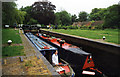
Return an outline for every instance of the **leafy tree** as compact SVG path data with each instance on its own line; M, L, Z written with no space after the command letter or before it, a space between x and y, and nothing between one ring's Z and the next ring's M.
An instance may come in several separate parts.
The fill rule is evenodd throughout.
M58 23L64 25L70 25L71 23L71 16L68 12L64 10L65 11L57 12L56 15L56 21L55 19L56 23Z
M14 22L16 22L15 18L16 12L16 6L15 2L3 2L2 5L2 23L3 25L8 24L11 26L12 26Z
M56 7L56 6L51 3L52 2L46 1L37 1L39 2L35 2L32 6L32 17L36 20L41 24L45 24L45 25L50 23L53 24L55 19L54 11Z
M21 24L23 24L23 22L25 18L23 17L27 14L26 13L25 11L21 11L16 8L16 3L14 2L3 2L2 7L2 19L3 25L8 24L12 27L14 26L14 23Z
M107 9L105 8L96 8L92 9L92 11L89 16L89 19L92 20L98 21L99 20L103 20L107 12Z
M21 11L17 9L16 10L16 14L15 18L18 24L23 24L23 22L25 19L26 12L25 11Z
M27 6L23 8L23 5L20 9L21 11L25 11L30 14L32 9L32 6Z
M111 28L118 28L119 27L120 29L120 8L119 10L120 6L120 5L113 5L109 7L108 6L108 11L105 17L104 22L104 27Z
M95 14L90 14L90 20L95 20L96 21L101 20L101 18L99 14L100 13L93 13Z
M60 15L58 11L56 14L55 12L55 22L53 23L61 25L62 23L61 19L60 21Z
M25 11L26 13L25 18L23 22L24 24L28 24L28 23L32 17L32 11L31 13L32 7L31 6L27 6L23 8L23 5L20 9L21 11Z
M72 23L75 22L77 22L77 17L74 13L74 15L72 15Z
M101 10L97 8L95 8L93 9L92 10L91 14L94 14L99 12Z
M80 22L85 21L87 20L87 16L88 16L87 12L83 11L81 12L80 12L78 16L80 18L78 19Z
M36 21L38 20L36 20L32 18L31 18L29 22L27 24L31 25L39 23Z
M99 15L102 21L103 19L104 21L105 16L107 13L107 8L101 8L100 12L99 10Z

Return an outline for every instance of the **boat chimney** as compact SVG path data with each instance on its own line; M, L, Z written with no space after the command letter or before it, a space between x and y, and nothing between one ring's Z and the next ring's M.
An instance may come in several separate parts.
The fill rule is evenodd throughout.
M60 43L60 47L62 47L62 44L66 43L65 42L65 40L60 40L59 43Z

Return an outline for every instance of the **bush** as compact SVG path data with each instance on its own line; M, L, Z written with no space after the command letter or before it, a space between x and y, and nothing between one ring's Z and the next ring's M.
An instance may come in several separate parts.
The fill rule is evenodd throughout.
M78 26L72 26L72 29L78 29Z
M62 29L61 25L58 25L58 29Z
M87 29L85 30L93 29L91 30L98 29L103 29L103 23L102 25L90 26L92 25L86 26L87 25L80 26L80 29ZM79 29L79 28L78 27L78 29Z
M66 30L67 28L67 26L62 26L61 28Z
M78 26L77 26L69 25L71 26L66 26L67 29L78 29Z
M95 26L95 29L103 29L103 24Z
M84 26L80 26L80 29L89 29L89 26L88 26L82 25Z

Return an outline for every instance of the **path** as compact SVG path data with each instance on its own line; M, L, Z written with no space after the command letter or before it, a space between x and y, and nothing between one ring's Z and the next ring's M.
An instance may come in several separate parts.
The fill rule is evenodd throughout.
M20 60L19 56L11 57L3 58L2 67L3 71L2 69L2 75L40 75L44 76L46 75L48 77L50 76L51 77L51 73L50 71L44 63L40 57L42 56L40 54L39 57L41 59L38 59L36 55L37 55L37 54L33 47L26 37L22 32L22 30L20 30L20 35L22 40L22 44L24 47L24 52L26 56L22 56L24 61L22 62L20 62Z

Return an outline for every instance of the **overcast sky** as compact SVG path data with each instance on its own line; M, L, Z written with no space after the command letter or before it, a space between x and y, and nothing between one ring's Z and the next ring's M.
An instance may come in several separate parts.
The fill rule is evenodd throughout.
M106 8L114 4L118 4L118 3L120 0L47 0L53 3L51 4L54 4L56 7L56 12L63 10L65 10L70 13L73 14L79 15L77 14L81 11L87 11L85 12L90 13L93 8ZM40 1L38 0L17 0L16 3L18 4L18 8L21 8L23 5L23 7L27 6L31 6L35 1Z

